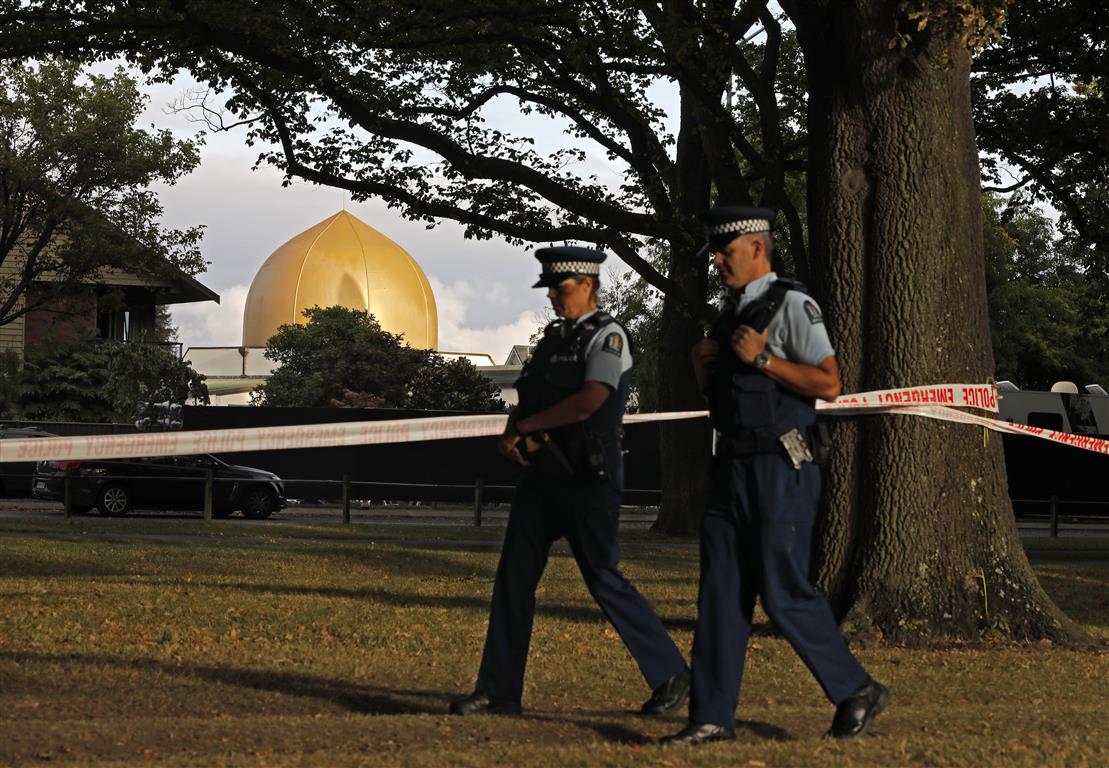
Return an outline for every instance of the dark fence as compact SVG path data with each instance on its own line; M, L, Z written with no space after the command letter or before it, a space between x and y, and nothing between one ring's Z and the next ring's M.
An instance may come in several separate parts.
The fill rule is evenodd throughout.
M1005 435L1003 439L1009 494L1020 514L1024 511L1020 508L1024 500L1039 500L1043 503L1052 498L1069 503L1079 502L1089 504L1084 514L1103 515L1109 512L1109 456L1024 435Z
M67 437L75 436L134 433L136 429L133 423L98 423L76 422L37 421L25 420L0 420L0 426L10 429L27 428L38 428L54 435Z
M1048 521L1050 537L1058 536L1060 522L1077 523L1101 522L1109 513L1109 508L1106 504L1099 502L1064 500L1053 496L1047 499L1031 499L1015 498L1011 499L1016 517L1023 520L1044 520ZM1039 514L1028 514L1029 509L1039 509Z

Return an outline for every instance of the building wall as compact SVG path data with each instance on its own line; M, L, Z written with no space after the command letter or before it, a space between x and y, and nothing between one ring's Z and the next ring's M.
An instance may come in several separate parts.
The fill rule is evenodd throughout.
M24 351L24 332L25 322L22 316L9 323L0 327L0 351L10 350L16 353L22 359Z
M518 392L513 386L502 386L500 392L500 398L508 407L515 407L519 402Z
M22 360L24 349L24 337L25 321L22 316L7 324L0 326L0 350L11 350L18 354ZM7 284L9 280L15 280L19 264L12 263L16 260L9 256L0 266L0 285ZM22 307L23 303L21 299L17 307Z
M28 312L25 316L24 350L25 354L89 333L95 333L97 329L97 300L94 286L82 287L65 298L57 298Z

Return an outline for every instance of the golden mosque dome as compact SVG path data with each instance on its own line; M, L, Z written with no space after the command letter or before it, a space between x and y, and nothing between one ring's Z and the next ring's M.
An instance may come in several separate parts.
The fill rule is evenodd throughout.
M432 289L423 271L412 257L396 243L348 212L341 211L294 237L274 251L258 271L247 295L243 324L243 347L263 347L281 324L306 323L302 310L318 305L322 307L338 305L370 312L384 329L392 333L402 333L407 344L414 348L433 349L437 347L437 311Z

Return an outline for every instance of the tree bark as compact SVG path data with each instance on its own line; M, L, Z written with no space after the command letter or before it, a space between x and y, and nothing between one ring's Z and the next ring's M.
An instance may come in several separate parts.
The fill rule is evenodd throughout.
M683 419L660 423L661 505L653 530L672 536L687 536L695 534L706 499L706 474L711 454L711 432L706 419ZM659 359L658 397L660 410L697 410L705 407L697 389L691 368L688 351L703 334L699 326L678 301L667 299L662 314Z
M898 18L896 2L857 0L795 17L810 78L810 143L809 209L814 290L822 301L847 392L945 382L984 382L993 372L981 237L979 168L971 111L968 55L954 34L912 26ZM826 474L827 490L814 548L815 579L851 629L871 631L898 642L977 637L989 630L1020 638L1066 638L1078 631L1041 590L1021 545L1009 501L1001 441L970 427L905 416L874 416L836 422L835 449ZM908 28L911 40L903 47L895 43Z
M662 499L654 530L671 536L687 536L696 533L706 499L705 477L711 453L711 431L706 419L661 422L660 429L660 450ZM658 361L658 402L660 411L704 409L704 403L696 384L689 355L692 346L705 335L690 305L679 297L666 295L663 302ZM675 210L687 216L708 208L711 179L691 99L683 94L676 157L678 185L674 195ZM707 265L694 258L700 244L696 237L670 241L669 277L685 295L702 302L707 292Z

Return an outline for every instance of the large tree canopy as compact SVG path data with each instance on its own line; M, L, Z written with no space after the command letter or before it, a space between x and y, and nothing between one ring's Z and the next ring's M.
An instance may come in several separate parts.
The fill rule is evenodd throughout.
M1105 315L1105 280L1089 278L1090 270L1067 237L1057 237L1051 221L1020 193L1004 203L989 193L984 198L985 249L990 320L998 380L1011 380L1022 388L1048 390L1055 381L1070 380L1082 384L1109 382L1109 319Z
M780 1L788 21L766 1L552 3L532 0L465 3L211 0L47 2L43 0L0 0L0 51L9 57L54 53L127 58L165 78L183 69L231 98L225 109L207 112L213 123L245 124L263 159L298 177L351 190L355 198L380 197L415 219L461 221L470 236L537 242L572 239L610 248L664 295L658 351L657 403L666 410L700 406L687 355L707 316L708 265L693 258L700 240L693 214L715 203L761 203L781 210L780 233L793 263L824 304L848 390L959 380L982 381L993 374L981 233L980 169L972 119L969 50L994 39L1002 17L1003 0L845 0L840 3ZM984 449L974 430L914 420L870 419L839 429L816 559L819 577L838 610L890 637L970 636L989 623L1023 636L1063 635L1069 626L1039 588L1020 547L1007 499L999 440ZM691 530L701 503L709 437L704 423L671 422L662 429L663 504L659 524L667 531ZM801 170L806 171L807 232L794 196ZM658 269L644 256L652 244L663 253ZM953 466L950 455L975 457Z
M1007 6L1007 20L997 41L985 49L975 62L974 101L979 144L986 158L984 166L991 188L998 191L1024 190L1034 200L1048 203L1060 212L1062 229L1069 235L1069 246L1083 267L1104 283L1109 267L1109 155L1106 151L1109 117L1109 7L1097 0L1014 0Z
M120 70L109 76L85 74L76 63L51 60L36 65L0 64L0 264L9 267L0 281L0 326L40 305L61 297L105 267L120 267L147 274L174 273L178 268L192 275L204 269L198 248L200 229L170 230L158 225L162 209L150 186L156 182L172 183L197 165L199 157L194 142L174 140L169 131L148 131L134 125L145 104L133 79Z

